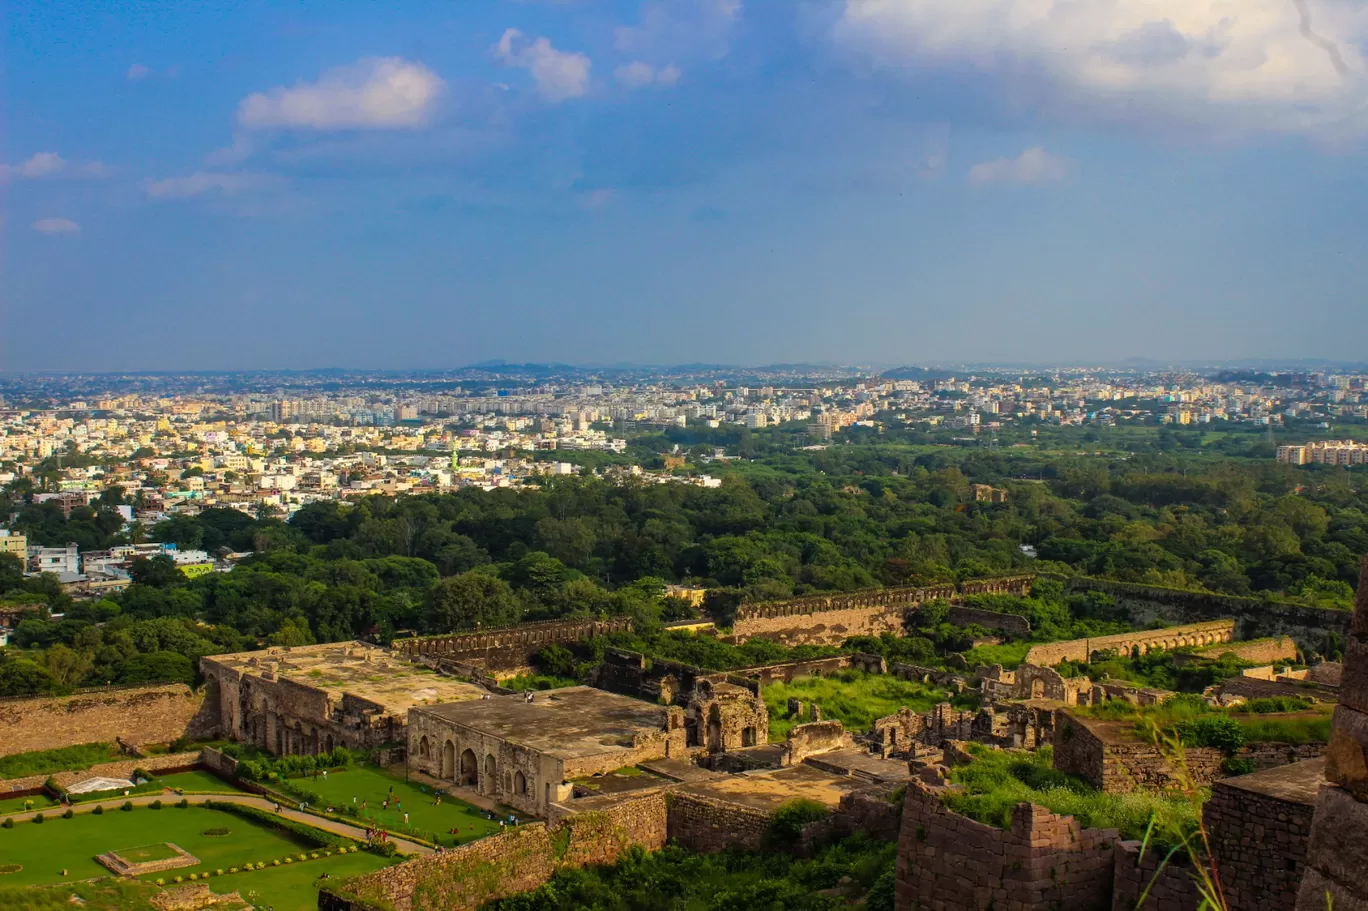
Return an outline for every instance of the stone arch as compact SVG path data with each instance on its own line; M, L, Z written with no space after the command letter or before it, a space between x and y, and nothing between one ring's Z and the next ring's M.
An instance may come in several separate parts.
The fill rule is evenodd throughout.
M429 741L425 735L420 738L418 745L418 753L419 757L425 759L429 758L430 748Z
M461 753L460 761L459 782L462 786L478 788L478 761L473 750L468 748Z
M487 754L484 761L484 787L480 790L484 793L492 795L498 790L497 765L496 761L492 754Z
M515 794L524 795L528 794L528 788L526 778L523 772L519 770L514 773L513 782L513 790Z
M1030 691L1032 699L1042 699L1045 695L1045 681L1039 677L1034 677L1030 683L1031 690Z
M308 754L316 757L319 753L319 737L317 729L311 729L308 741Z
M335 742L332 734L327 734L325 741L325 748L328 753L332 753L335 748Z
M444 779L455 779L457 775L455 746L454 742L449 739L443 743L440 772L440 777Z
M292 747L290 752L294 754L301 754L303 750L304 737L302 723L297 721L294 726L292 734Z

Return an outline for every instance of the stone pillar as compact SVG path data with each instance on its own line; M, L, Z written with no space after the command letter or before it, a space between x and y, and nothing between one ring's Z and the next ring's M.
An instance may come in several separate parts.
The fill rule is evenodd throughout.
M1326 762L1327 783L1321 786L1312 822L1306 869L1297 898L1296 911L1368 911L1368 816L1368 558L1364 560L1357 595L1357 605L1347 639L1339 704L1335 711Z

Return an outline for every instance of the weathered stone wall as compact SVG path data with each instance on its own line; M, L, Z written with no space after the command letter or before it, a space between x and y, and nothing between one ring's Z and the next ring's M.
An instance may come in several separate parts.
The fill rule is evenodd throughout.
M122 741L141 744L167 743L183 737L212 736L215 719L206 706L204 692L194 692L182 683L85 692L63 697L0 698L0 756L66 747L85 743Z
M947 615L947 622L961 627L973 625L1001 631L1018 638L1028 638L1031 631L1030 624L1026 617L961 606L952 606Z
M1131 737L1124 722L1103 722L1075 717L1061 710L1056 715L1056 728L1053 740L1054 768L1079 777L1106 793L1127 793L1137 790L1177 790L1182 788L1179 772L1158 747ZM1322 744L1296 745L1256 742L1247 744L1235 757L1252 761L1257 771L1319 757L1326 750ZM1185 753L1188 774L1198 786L1207 786L1225 776L1222 766L1226 757L1220 750L1207 747L1187 747Z
M1347 633L1352 615L1348 612L1268 599L1219 595L1079 577L1057 576L1069 593L1095 591L1111 595L1135 627L1143 627L1156 622L1186 624L1228 618L1236 620L1240 640L1287 634L1305 644L1318 643L1326 631Z
M390 907L397 911L468 911L494 899L538 888L560 868L612 864L634 843L653 851L665 846L667 827L665 794L653 793L639 798L593 803L594 809L567 815L551 829L541 822L519 826L440 854L422 856L336 885L326 886L319 899L320 911L365 911Z
M903 812L896 872L896 908L900 911L931 909L938 911L981 911L988 908L1041 911L1066 908L1070 911L1104 911L1112 905L1113 843L1118 839L1115 830L1081 829L1072 817L1058 817L1041 807L1022 803L1014 809L1010 828L1004 831L950 812L935 795L915 781L908 786Z
M967 596L971 595L992 594L1014 595L1023 597L1029 594L1036 577L1033 573L1014 576L967 580L961 583L958 588L959 594Z
M1137 649L1142 653L1158 649L1172 649L1188 646L1205 646L1234 640L1235 622L1231 620L1218 620L1167 628L1037 645L1029 650L1024 661L1033 665L1049 667L1066 660L1085 662L1095 653L1112 651L1126 656Z
M807 757L834 750L853 747L853 740L846 732L841 722L834 721L820 721L797 725L791 728L785 742L781 765L788 766L797 764Z
M689 850L700 853L714 853L730 848L746 851L758 851L764 846L772 817L768 812L693 794L672 792L667 795L668 805L668 837Z
M61 789L91 778L100 777L119 779L129 779L135 770L141 769L150 773L167 773L192 769L199 765L200 753L196 751L129 759L95 765L87 769L29 776L15 779L0 780L0 796L30 794L42 789L50 777Z
M1217 781L1202 810L1212 853L1230 911L1294 910L1304 868L1314 805L1303 800L1281 799Z
M537 652L549 645L582 641L617 632L632 630L632 621L627 616L606 619L562 620L528 623L502 629L395 640L391 645L392 649L408 659L448 659L456 661L479 663L492 671L525 667Z
M1227 654L1232 654L1242 660L1260 664L1278 662L1294 661L1298 655L1295 641L1290 636L1279 636L1242 642L1231 642L1209 647L1198 651L1203 657L1218 658Z
M803 841L811 846L836 838L844 838L859 833L884 841L897 841L900 835L902 811L902 801L893 802L897 789L886 785L881 785L843 794L835 811L825 819L807 825L803 832Z
M1166 851L1155 850L1153 846L1142 854L1140 841L1119 841L1114 850L1112 911L1196 911L1201 904L1201 897L1193 877L1194 872L1181 852L1170 857ZM1232 905L1229 911L1237 911Z
M1299 911L1315 911L1326 908L1331 900L1338 911L1361 911L1368 908L1368 786L1368 558L1365 558L1357 591L1357 606L1348 632L1340 688L1340 703L1335 710L1330 744L1326 754L1326 785L1321 788L1314 813L1305 871L1296 906Z

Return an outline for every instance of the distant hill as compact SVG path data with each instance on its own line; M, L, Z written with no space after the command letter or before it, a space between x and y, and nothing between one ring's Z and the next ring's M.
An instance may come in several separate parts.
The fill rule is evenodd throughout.
M884 371L881 374L881 378L889 380L904 380L923 381L947 379L964 374L964 371L955 372L936 368L930 368L907 366Z

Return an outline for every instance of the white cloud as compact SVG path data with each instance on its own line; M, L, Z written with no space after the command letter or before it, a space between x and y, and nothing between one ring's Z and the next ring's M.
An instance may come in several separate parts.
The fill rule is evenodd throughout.
M1283 0L941 0L844 0L832 33L835 42L875 68L922 69L969 68L998 80L1009 98L1027 99L1091 119L1166 120L1228 128L1303 132L1358 129L1368 126L1368 74L1362 46L1368 35L1368 4L1317 2L1311 5ZM1300 10L1313 15L1303 23Z
M60 172L66 167L67 163L57 152L39 152L19 164L11 165L0 165L0 177L5 179L22 178L28 179L46 177Z
M153 75L153 70L149 67L140 63L133 63L127 71L126 78L131 81L139 81L147 78Z
M508 28L492 51L507 65L529 70L542 97L554 103L585 95L588 91L591 61L587 55L577 52L566 52L555 49L547 38L539 37L529 43L518 29Z
M398 58L368 58L353 64L327 70L316 83L301 82L292 87L277 87L263 93L251 94L240 103L237 115L238 123L249 129L284 127L323 129L389 129L422 127L429 122L437 101L445 87L445 82L423 64Z
M1050 155L1040 145L1025 149L1016 159L1001 158L976 164L968 172L968 183L978 186L992 184L1028 185L1058 182L1068 176L1072 163L1068 158Z
M270 175L246 173L210 172L202 171L183 176L144 181L143 188L150 197L162 199L182 199L201 195L216 190L225 195L232 195L246 191L264 188L276 183L278 179Z
M652 86L670 87L677 83L682 74L679 68L672 63L659 69L642 61L633 61L618 67L615 71L615 76L619 82L630 88L642 88Z
M615 46L621 53L657 59L692 57L722 57L728 52L732 33L742 14L742 0L649 0L642 5L638 24L634 26L619 26L614 33Z
M250 156L254 150L254 144L250 136L244 133L235 133L231 146L218 149L211 152L205 156L205 164L211 167L222 167L238 164Z
M33 222L32 227L35 231L45 234L63 234L76 233L80 232L80 226L72 220L62 217L46 217Z

